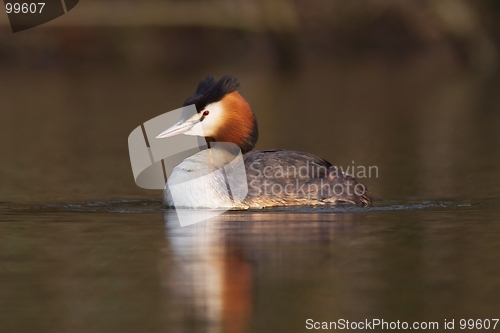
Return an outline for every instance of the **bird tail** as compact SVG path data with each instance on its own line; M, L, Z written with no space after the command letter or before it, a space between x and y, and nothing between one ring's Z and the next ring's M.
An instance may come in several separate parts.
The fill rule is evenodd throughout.
M357 206L372 206L373 203L371 195L368 190L367 187L352 176L341 172L336 166L331 166L328 171L328 186L333 189L331 196L323 199L334 202L336 204L340 204L344 203L353 204Z

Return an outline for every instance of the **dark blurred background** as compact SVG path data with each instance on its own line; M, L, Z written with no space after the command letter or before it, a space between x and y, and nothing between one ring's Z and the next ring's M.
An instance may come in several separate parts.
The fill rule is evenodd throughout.
M71 11L48 24L12 34L6 14L0 14L0 155L2 159L0 201L61 201L124 198L160 198L161 192L138 189L134 183L128 158L127 136L136 126L155 116L179 107L194 90L199 80L208 75L234 74L242 81L241 93L248 99L258 118L261 135L257 149L279 148L309 151L342 166L378 166L379 176L364 181L377 199L491 197L500 195L500 181L494 177L500 164L499 109L500 4L494 0L443 0L415 1L382 0L348 1L340 0L126 1L83 0Z

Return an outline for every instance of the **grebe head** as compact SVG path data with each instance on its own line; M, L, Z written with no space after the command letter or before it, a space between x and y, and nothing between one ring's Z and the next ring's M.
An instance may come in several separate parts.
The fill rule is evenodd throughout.
M240 147L243 154L253 149L258 139L258 129L255 117L248 103L237 91L240 84L236 77L226 75L217 81L212 77L208 77L200 82L195 93L184 101L184 106L195 104L198 113L187 119L183 119L158 135L156 138L165 138L180 134L200 136L204 136L207 141L228 142L236 144Z

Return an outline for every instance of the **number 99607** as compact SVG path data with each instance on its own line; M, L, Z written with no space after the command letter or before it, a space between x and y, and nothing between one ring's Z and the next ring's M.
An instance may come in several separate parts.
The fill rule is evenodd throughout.
M475 319L477 320L471 319L460 319L459 323L460 327L460 329L496 329L496 327L499 321L499 319Z
M36 3L32 2L34 3L6 3L5 5L6 13L8 14L13 13L17 14L20 13L27 14L31 14L42 13L43 8L45 5L45 3Z

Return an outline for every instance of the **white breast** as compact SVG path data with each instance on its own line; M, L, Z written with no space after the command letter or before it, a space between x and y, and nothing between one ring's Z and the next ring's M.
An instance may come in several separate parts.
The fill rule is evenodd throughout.
M171 207L183 208L230 208L239 204L246 196L248 192L248 188L245 169L243 159L241 153L236 154L232 151L224 149L211 148L200 152L186 159L181 163L175 167L170 176L164 190L164 204Z

